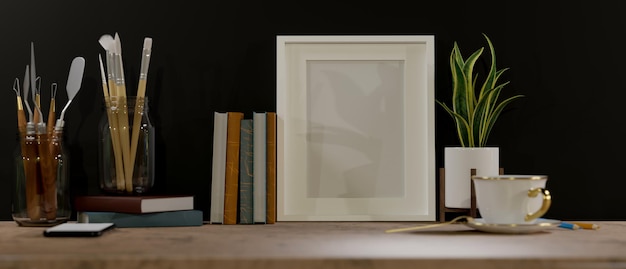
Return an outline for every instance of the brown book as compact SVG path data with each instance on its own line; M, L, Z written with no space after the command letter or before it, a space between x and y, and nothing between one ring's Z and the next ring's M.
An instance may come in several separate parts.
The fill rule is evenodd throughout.
M163 195L141 196L120 196L98 195L89 195L85 196L77 196L74 201L74 207L77 212L106 212L129 213L138 214L160 212L186 210L190 210L194 209L194 196L190 195Z
M227 129L227 140L226 163L225 189L224 196L224 220L223 224L237 224L238 206L238 199L239 159L240 137L241 120L243 119L244 114L241 112L228 112Z
M267 142L266 147L266 155L267 153L266 162L267 165L266 170L266 209L266 224L272 224L276 222L276 121L277 121L275 112L267 112L266 127L266 138Z

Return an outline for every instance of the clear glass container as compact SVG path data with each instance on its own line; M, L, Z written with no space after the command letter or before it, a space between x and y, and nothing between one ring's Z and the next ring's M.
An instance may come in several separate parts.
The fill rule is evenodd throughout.
M71 217L68 170L68 158L62 142L63 138L62 130L46 133L44 125L36 131L34 124L29 123L25 134L18 135L19 143L15 153L15 166L16 178L12 202L12 218L21 226L51 226L65 222Z
M155 129L149 118L148 111L148 97L105 97L105 110L100 121L99 144L99 154L100 188L107 193L116 194L130 194L139 195L148 193L154 185L154 170L155 156L154 145Z

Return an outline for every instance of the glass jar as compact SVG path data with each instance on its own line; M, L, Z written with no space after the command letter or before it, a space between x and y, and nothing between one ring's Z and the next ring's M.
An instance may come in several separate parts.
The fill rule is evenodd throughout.
M99 128L99 154L100 188L105 192L113 194L147 194L154 185L154 164L155 160L154 143L155 130L149 118L148 111L148 97L117 97L105 97L105 112L102 116Z
M68 158L62 142L63 138L62 130L53 131L49 134L45 129L45 125L40 125L37 129L32 122L27 124L26 132L19 135L19 143L15 155L16 180L14 188L12 210L12 218L21 226L53 226L67 221L71 216L68 170Z

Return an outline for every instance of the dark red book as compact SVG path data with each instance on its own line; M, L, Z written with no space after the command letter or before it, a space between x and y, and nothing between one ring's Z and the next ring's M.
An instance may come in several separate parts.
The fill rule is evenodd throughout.
M92 196L76 196L74 207L77 212L86 212L90 211L103 212L133 213L137 214L146 213L186 210L190 210L194 209L194 197L190 195L164 195L142 196L117 196L96 195Z

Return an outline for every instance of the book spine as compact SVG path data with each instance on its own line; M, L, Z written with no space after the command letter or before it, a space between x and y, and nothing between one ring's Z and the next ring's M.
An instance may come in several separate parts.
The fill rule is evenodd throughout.
M199 226L203 225L203 214L201 210L183 210L179 211L161 212L156 213L136 214L113 212L77 212L77 219L79 223L115 223L116 227L122 228L135 227L168 227L191 226Z
M142 208L142 200L137 198L138 199L132 199L136 197L125 197L121 198L113 196L109 199L108 197L98 197L84 196L80 196L75 198L74 203L74 207L76 211L96 211L128 213L137 213L135 214L143 213Z
M239 224L254 224L253 214L254 210L253 199L253 194L254 168L253 164L254 146L255 141L253 139L254 135L253 130L253 123L251 119L243 119L241 122L239 166Z
M91 196L87 195L85 196L77 196L74 201L74 209L77 211L90 211L107 212L130 213L138 214L182 210L193 210L194 197L185 195L137 196L125 196L99 195Z
M266 146L266 176L266 224L274 224L276 221L276 154L276 122L277 120L275 112L267 112L266 125L266 137L267 141Z
M228 112L227 141L226 164L225 189L224 196L224 220L223 224L237 224L238 202L238 185L239 163L240 131L241 121L243 118L243 112Z
M253 189L254 193L253 197L254 219L254 223L266 223L266 143L266 112L253 112L254 143L253 144L254 148L253 157L254 171L255 175L253 179Z
M211 202L210 209L210 223L223 223L224 215L224 203L226 164L227 126L227 112L214 112L214 126L213 149L212 176Z

